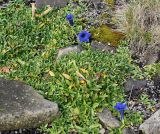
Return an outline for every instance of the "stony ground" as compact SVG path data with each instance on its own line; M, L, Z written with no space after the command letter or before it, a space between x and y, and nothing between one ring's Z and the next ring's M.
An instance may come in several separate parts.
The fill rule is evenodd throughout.
M153 79L154 80L148 81L147 80L147 85L143 88L127 92L126 95L128 99L129 109L132 111L138 111L144 114L143 118L144 120L148 118L160 108L160 79L158 76ZM116 26L111 24L110 21L110 20L112 17L112 12L106 4L107 3L102 2L98 2L96 3L89 3L88 10L87 12L79 16L80 17L85 17L88 21L88 17L90 19L86 27L89 29L91 25L92 26L96 26L100 25L98 19L98 16L105 12L109 13L110 17L102 21L104 21L103 23L113 28L116 28ZM19 129L21 130L9 131L0 133L1 134L46 134L43 132L38 131L40 130L34 129ZM139 99L143 99L144 96L142 97L143 94L147 95L149 102L139 102ZM140 126L132 126L132 128L137 134L138 132L138 127ZM117 1L117 6L121 5L120 1ZM150 104L151 101L154 104ZM108 133L107 129L106 131L106 134ZM97 20L97 21L92 22L94 21L92 20ZM1 2L0 5L2 4Z
M156 78L151 81L147 81L147 84L145 88L138 89L133 91L131 91L126 94L128 99L129 108L132 112L133 111L139 112L143 114L143 119L145 120L147 119L154 113L158 110L160 109L160 79L158 78ZM148 99L148 102L144 103L146 102L141 102L139 101L141 97L143 94L147 95ZM132 126L132 129L138 134L138 130L139 126ZM153 104L152 104L149 102L153 102Z
M21 129L12 131L1 132L0 134L47 134L47 133L39 131L38 129Z

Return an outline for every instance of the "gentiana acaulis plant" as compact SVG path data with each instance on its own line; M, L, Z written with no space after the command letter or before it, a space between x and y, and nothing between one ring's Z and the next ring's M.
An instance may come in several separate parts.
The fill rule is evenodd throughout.
M91 35L88 31L84 30L82 31L78 34L78 38L81 43L84 42L89 42L90 37Z
M74 25L74 21L73 18L74 18L73 14L68 14L66 17L66 18L69 22L69 23L72 27Z
M116 110L120 112L120 118L123 123L124 120L124 111L128 109L126 102L124 103L117 102L117 103L114 107Z

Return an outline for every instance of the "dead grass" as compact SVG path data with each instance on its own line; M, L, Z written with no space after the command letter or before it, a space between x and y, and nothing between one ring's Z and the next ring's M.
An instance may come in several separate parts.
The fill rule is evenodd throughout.
M145 55L156 54L154 53L159 53L160 49L160 0L131 0L131 2L127 4L127 3L124 2L122 7L116 10L116 17L118 20L119 27L120 31L121 31L125 32L130 42L131 49L133 54L134 55L138 57L142 60L144 60Z

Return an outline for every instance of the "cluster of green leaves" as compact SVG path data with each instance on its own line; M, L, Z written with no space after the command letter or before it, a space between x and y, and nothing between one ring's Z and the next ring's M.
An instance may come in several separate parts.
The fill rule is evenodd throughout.
M62 115L59 119L54 121L51 129L46 129L51 133L64 133L68 132L73 131L85 134L92 133L98 133L100 128L101 127L97 118L96 113L101 111L105 107L109 108L116 116L117 114L113 108L116 102L121 102L125 101L124 94L123 85L127 77L131 77L135 71L138 72L136 67L131 64L131 60L129 50L125 48L119 48L115 54L108 54L89 50L85 51L80 54L76 54L74 53L67 56L56 62L56 64L50 68L53 73L54 71L54 76L50 80L50 86L49 90L45 91L45 94L47 98L58 103L62 111ZM131 120L126 121L127 125L131 124L132 120L131 116L135 118L141 117L132 113L128 113Z
M82 26L76 16L82 12L84 8L84 6L79 5L81 6L74 7L71 5L69 5L59 10L60 9L54 9L48 14L42 17L36 17L33 21L31 18L31 8L27 7L22 0L18 0L9 5L7 9L0 10L0 58L1 62L6 62L6 59L18 58L18 57L24 60L33 58L37 55L47 52L48 52L47 56L46 57L55 55L54 54L56 49L62 47L71 45L76 43L76 40L74 40L75 36L82 30ZM74 19L76 27L70 27L68 23L65 18L68 13L72 13L75 17L75 19ZM41 12L45 10L46 9L41 9L36 12Z
M156 102L155 100L150 100L148 95L144 93L140 96L140 102L146 106L147 110L152 110L153 106L157 103Z
M155 64L146 65L144 68L146 75L148 75L150 78L154 76L155 75L160 75L160 63L153 63Z

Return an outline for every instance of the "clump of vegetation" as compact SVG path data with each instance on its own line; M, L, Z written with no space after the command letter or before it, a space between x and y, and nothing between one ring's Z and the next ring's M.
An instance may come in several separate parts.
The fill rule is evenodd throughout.
M52 134L65 134L71 132L76 132L85 134L92 133L99 133L101 126L95 113L103 111L101 110L106 107L112 111L115 116L119 115L113 107L118 102L125 102L125 96L123 88L123 85L126 79L131 77L138 78L144 78L146 75L136 65L132 64L131 56L128 48L120 46L118 46L116 53L105 53L88 50L84 51L80 54L73 53L56 61L56 53L59 48L68 46L76 43L75 37L82 29L81 22L74 17L74 27L70 26L65 16L70 13L76 16L84 11L85 7L81 4L76 8L69 5L64 8L59 9L55 9L44 17L39 17L34 20L31 19L31 9L25 6L23 2L21 1L16 1L7 8L0 11L1 24L0 35L0 66L5 67L5 73L0 70L0 76L11 79L23 81L37 89L46 99L57 102L61 111L61 117L53 121L50 128L44 127L42 129ZM124 37L124 35L113 31L105 26L103 26L96 30L101 34L102 32L105 36L104 40L116 46L119 41L120 37ZM127 112L122 127L111 131L111 133L121 133L121 128L135 124L140 124L142 120L138 113ZM99 36L93 34L93 37ZM85 41L89 41L85 37Z
M71 131L81 133L98 133L101 126L97 118L96 113L102 111L102 109L106 107L113 111L115 115L119 114L114 110L113 106L118 102L125 102L124 94L123 85L127 77L135 76L136 77L143 76L141 71L135 66L131 64L131 58L128 49L119 47L116 54L105 53L94 51L85 51L80 54L76 54L74 53L64 57L58 61L57 61L55 65L50 66L50 70L54 73L54 77L43 77L47 82L44 87L48 87L47 90L44 88L44 92L47 98L58 103L60 107L62 112L62 116L58 120L54 121L51 129L47 129L48 132L53 133L67 133ZM128 115L131 119L129 120L125 118L126 125L130 125L132 121L131 114L133 117L133 113L128 113ZM140 123L137 119L136 123ZM139 118L139 116L136 117Z
M47 15L43 17L38 17L33 20L31 18L31 8L25 6L24 2L20 0L21 1L16 1L13 3L9 4L8 8L1 10L0 11L0 46L0 61L6 63L11 60L9 59L14 59L14 61L18 59L24 60L33 58L40 54L47 57L51 56L52 58L56 53L56 49L67 46L72 45L76 43L75 37L82 29L82 27L79 21L80 20L75 19L75 23L76 27L71 27L68 23L65 18L68 13L72 13L76 16L82 12L83 12L84 7L82 6L72 9L74 8L70 5L60 10L59 9L55 9L52 11ZM37 12L41 12L42 9Z
M159 48L160 42L160 24L159 22L160 18L159 13L160 15L160 1L158 0L133 0L129 2L131 3L125 4L124 4L122 9L118 10L117 11L116 18L118 18L119 22L120 30L126 33L127 36L130 42L131 49L134 55L141 57L148 55L152 55L160 51L160 46Z
M115 3L115 0L103 0L112 7L114 7Z

